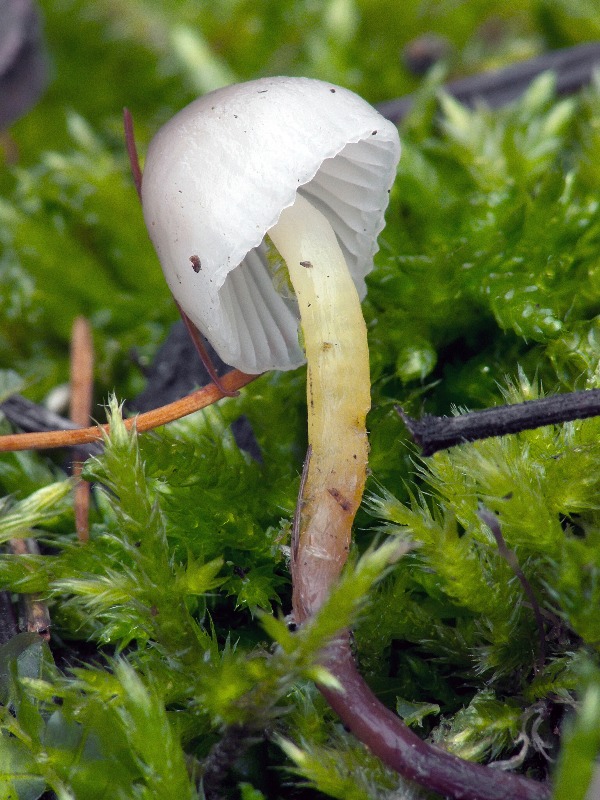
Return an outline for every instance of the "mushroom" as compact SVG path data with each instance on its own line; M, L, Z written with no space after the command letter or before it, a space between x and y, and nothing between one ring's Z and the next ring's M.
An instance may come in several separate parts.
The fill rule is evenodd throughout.
M370 380L366 327L359 303L366 293L365 275L371 270L400 151L397 129L354 92L313 79L283 77L262 79L217 90L191 103L160 129L149 146L141 188L145 221L172 293L186 316L206 336L224 362L250 374L272 369L291 370L308 361L307 383L309 448L300 504L299 524L292 549L293 607L298 623L318 610L344 565L350 545L352 523L364 490L368 452L365 418L370 406Z

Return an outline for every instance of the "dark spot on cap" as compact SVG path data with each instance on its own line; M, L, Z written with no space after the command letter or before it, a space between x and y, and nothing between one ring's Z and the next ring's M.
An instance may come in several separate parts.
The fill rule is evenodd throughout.
M331 93L335 93L337 91L333 88L331 88L330 91Z
M313 266L311 262L309 261L302 261L298 263L300 263L300 266L302 266L305 268L312 268Z
M196 255L192 255L189 259L192 265L192 267L195 273L198 273L201 269L201 263L200 258Z
M371 135L376 135L378 131L377 130L373 130Z

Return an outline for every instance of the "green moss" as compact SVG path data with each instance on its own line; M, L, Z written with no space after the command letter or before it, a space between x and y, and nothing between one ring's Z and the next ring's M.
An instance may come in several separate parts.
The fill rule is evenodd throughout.
M466 445L422 462L394 407L398 403L415 415L531 399L542 393L599 386L600 88L596 83L581 95L557 101L550 76L540 77L521 101L503 110L465 109L439 91L443 69L422 83L414 110L402 126L403 154L366 302L373 383L369 496L358 516L355 550L343 582L317 619L293 635L282 617L291 607L287 546L306 444L304 375L265 375L233 399L148 435L126 434L113 402L114 429L101 456L86 465L86 477L94 481L91 538L84 547L76 541L66 478L59 458L22 452L0 456L0 532L5 539L26 534L40 539L43 555L1 556L0 585L14 592L41 593L54 621L51 648L23 633L0 649L0 773L8 795L34 799L50 787L60 799L202 797L201 772L223 742L238 742L225 763L224 796L256 800L300 793L345 798L416 796L338 725L311 681L329 679L317 665L317 652L337 627L353 623L360 668L385 704L418 723L417 731L469 758L499 761L536 776L556 775L556 798L584 798L598 750L598 603L600 599L599 422L594 419ZM43 3L54 78L40 105L13 127L20 158L0 173L0 398L19 387L34 401L68 378L68 345L73 317L84 313L94 322L97 403L113 391L130 399L144 384L142 372L176 315L146 233L121 140L121 106L133 108L141 154L157 126L196 94L231 79L278 73L311 75L359 89L369 100L387 99L418 87L399 58L399 46L428 30L450 39L449 69L456 76L535 54L548 42L568 46L597 29L594 8L583 2L430 4L339 0L333 2L129 2ZM481 505L497 516L501 531L532 589L543 619L544 645L530 600L478 513ZM261 464L240 453L228 426L242 413L248 418L261 449ZM412 545L409 553L392 565L398 542Z

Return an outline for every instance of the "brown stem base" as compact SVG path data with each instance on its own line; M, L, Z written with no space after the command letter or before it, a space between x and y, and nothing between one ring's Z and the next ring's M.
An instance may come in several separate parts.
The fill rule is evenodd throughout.
M343 692L322 686L318 687L329 704L352 733L386 764L405 778L412 780L429 790L455 800L545 800L550 797L550 787L546 784L464 760L422 740L415 734L392 712L377 699L356 668L346 635L332 644L327 654L325 665L344 688Z

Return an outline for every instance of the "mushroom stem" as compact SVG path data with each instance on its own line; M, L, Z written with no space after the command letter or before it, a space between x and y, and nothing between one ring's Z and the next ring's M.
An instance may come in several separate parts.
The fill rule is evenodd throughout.
M310 449L310 460L301 499L299 532L292 548L293 607L296 621L300 622L318 610L339 575L348 555L352 524L364 491L368 453L366 415L370 407L370 375L366 327L356 289L335 234L326 218L304 197L298 194L294 204L283 211L276 226L270 230L269 236L287 265L299 306L307 365L308 436Z

